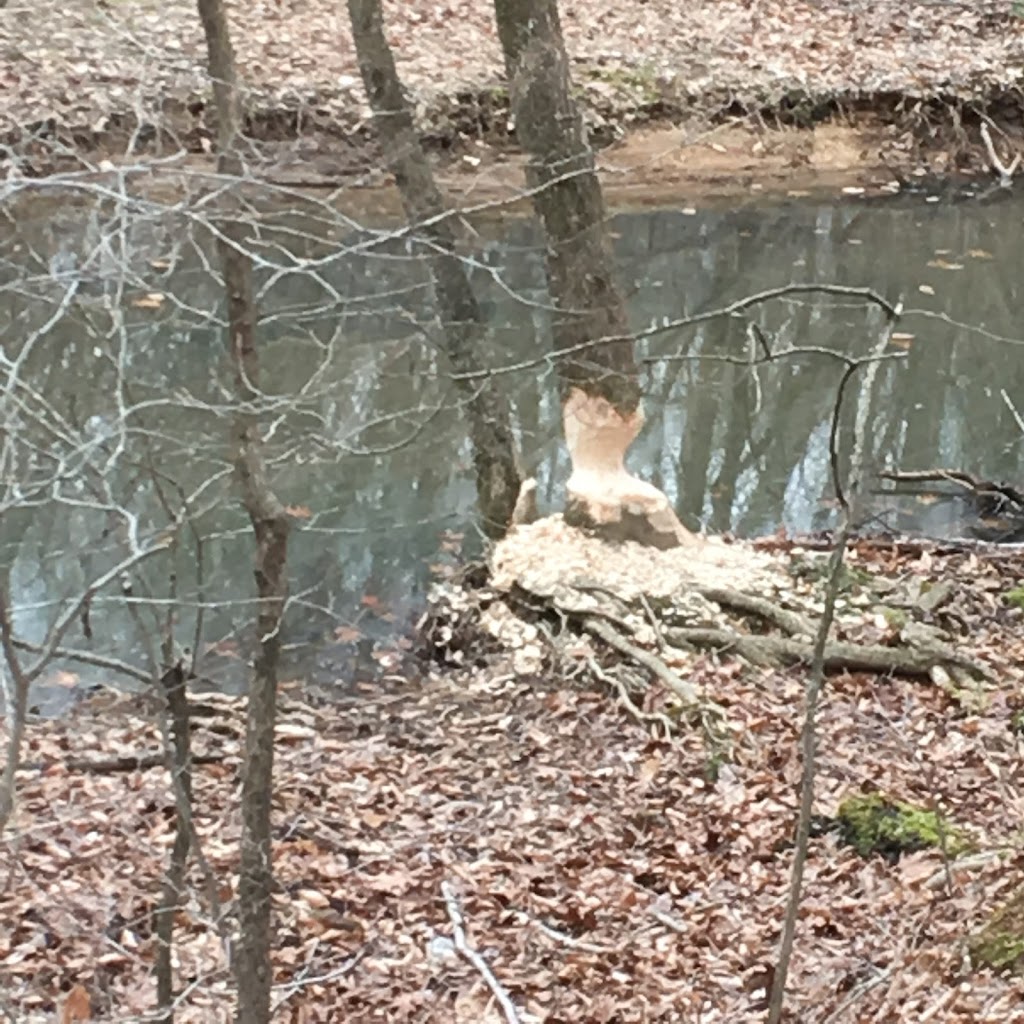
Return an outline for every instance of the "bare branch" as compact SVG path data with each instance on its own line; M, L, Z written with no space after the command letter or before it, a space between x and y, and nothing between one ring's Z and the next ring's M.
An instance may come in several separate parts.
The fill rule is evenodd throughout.
M508 1024L521 1024L521 1019L511 998L499 982L482 956L468 944L461 908L453 887L445 880L441 887L448 915L453 931L453 941L456 949L480 974L500 1006Z
M1021 153L1016 153L1009 165L1003 163L995 150L987 124L983 122L980 127L980 133L992 168L999 176L999 183L1001 187L1008 188L1012 185L1013 177L1021 162Z

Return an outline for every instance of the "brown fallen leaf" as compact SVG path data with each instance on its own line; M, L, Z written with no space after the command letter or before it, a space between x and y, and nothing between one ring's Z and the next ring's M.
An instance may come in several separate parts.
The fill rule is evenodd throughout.
M137 308L155 310L161 308L167 297L162 293L152 292L144 295L132 301L132 305Z
M80 984L76 984L69 993L62 1006L60 1018L60 1024L74 1024L74 1022L82 1022L91 1020L91 1001L88 991Z

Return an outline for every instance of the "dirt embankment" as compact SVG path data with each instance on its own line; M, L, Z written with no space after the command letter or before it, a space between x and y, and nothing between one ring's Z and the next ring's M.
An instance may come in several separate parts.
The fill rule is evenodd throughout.
M991 169L979 132L986 120L1006 163L1024 140L1024 23L1013 0L903 4L850 0L781 4L758 0L700 0L691 4L652 0L623 6L607 0L562 0L564 29L578 88L609 184L625 191L785 188L880 183L926 175L948 176ZM42 173L74 164L84 153L109 157L209 151L211 136L202 34L191 0L24 4L15 0L0 20L0 86L6 97L0 116L0 173ZM326 0L266 0L232 6L231 14L259 174L280 180L307 183L382 180L343 6ZM489 5L457 0L442 4L385 2L385 18L401 74L413 98L424 136L442 159L457 191L489 196L520 183L498 42Z

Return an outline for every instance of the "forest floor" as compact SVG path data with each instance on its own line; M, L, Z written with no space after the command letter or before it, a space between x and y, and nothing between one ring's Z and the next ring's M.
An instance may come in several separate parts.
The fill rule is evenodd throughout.
M607 0L561 0L563 22L575 80L595 141L618 145L605 162L606 178L640 190L691 186L708 189L876 183L909 176L989 169L978 133L983 118L990 119L997 145L1006 156L1021 144L1024 114L1020 85L1024 67L1024 19L1015 0L900 3L893 0L694 0L643 0L625 5ZM120 0L108 3L10 0L0 11L0 141L12 148L0 160L0 170L40 173L73 163L82 154L209 152L210 133L202 35L192 0ZM305 181L381 179L344 6L332 0L261 0L229 6L253 140L268 176ZM425 137L457 177L452 187L476 193L520 181L510 150L507 94L490 4L473 1L384 0L386 28Z
M453 947L453 914L463 915L468 939L524 1022L571 1022L764 1022L764 989L777 948L789 880L799 777L804 671L756 668L728 655L696 657L686 679L724 709L731 753L712 759L700 729L682 728L672 740L652 733L600 686L549 669L523 675L507 654L482 649L459 665L422 662L420 672L375 682L348 704L320 703L287 687L282 692L274 818L276 1020L296 1022L360 1021L489 1024L503 1019L483 976ZM847 797L874 790L936 811L971 840L972 851L956 855L929 848L893 860L861 855L825 828L812 839L790 988L794 1023L1009 1024L1024 1019L1024 981L970 964L967 940L1020 883L1024 802L1020 726L1024 612L1006 597L1020 583L1018 553L863 542L850 555L851 579L897 582L908 593L945 595L930 611L993 676L977 692L956 691L938 681L846 672L830 677L819 716L820 756L815 812L825 822ZM21 1023L132 1020L153 1004L151 915L170 848L173 801L164 769L131 766L134 758L161 748L152 717L137 700L99 694L64 720L31 723L16 819L0 846L0 1012ZM236 881L243 706L229 697L194 697L194 749L208 760L195 768L195 820L217 901L193 863L188 901L178 917L179 1022L228 1022L231 984L216 915L230 927ZM867 610L860 628L883 640L892 625ZM653 687L646 709L667 706ZM761 549L797 555L782 542Z

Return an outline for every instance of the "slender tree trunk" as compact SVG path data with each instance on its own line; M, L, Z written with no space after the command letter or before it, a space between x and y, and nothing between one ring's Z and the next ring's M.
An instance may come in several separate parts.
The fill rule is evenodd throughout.
M176 797L175 837L164 883L161 901L156 913L157 954L156 961L158 1020L161 1024L172 1024L174 1017L174 997L173 943L175 916L182 901L192 830L192 762L186 674L182 661L168 667L161 681L170 721L172 783Z
M466 399L480 509L486 533L493 538L503 535L510 521L521 485L517 464L508 403L499 383L484 376L479 347L483 339L482 316L464 265L456 251L456 239L446 204L415 129L412 113L399 79L392 53L384 33L380 0L348 0L348 8L361 74L385 157L398 185L407 218L429 243L429 263L440 313L443 320L448 355Z
M662 547L675 546L691 538L658 488L634 478L624 467L624 455L642 426L641 390L625 305L613 279L612 260L606 233L603 199L581 112L574 100L556 0L495 0L496 19L506 64L517 136L528 157L527 182L546 236L546 268L553 305L553 334L563 387L563 420L574 469L568 485L567 521L597 529L611 538L636 540Z
M14 640L10 596L10 571L5 566L0 572L0 641L6 662L9 686L5 687L5 710L9 731L3 772L0 778L0 836L5 829L13 813L15 804L16 776L21 757L21 751L25 734L30 680L22 665Z
M271 891L273 882L270 815L273 777L274 732L281 625L287 596L286 562L289 520L269 481L257 417L249 411L240 411L234 424L235 463L243 501L256 538L255 576L259 601L257 619L258 647L248 701L244 779L242 791L243 830L238 900L239 934L233 964L238 990L238 1024L262 1024L270 1020L271 963ZM245 255L246 229L240 217L227 216L218 245L227 296L228 346L235 372L236 393L243 410L250 408L259 398L259 366L256 342L251 260ZM218 125L218 170L221 175L240 177L244 168L239 149L242 126L233 50L223 0L197 0L208 49Z

